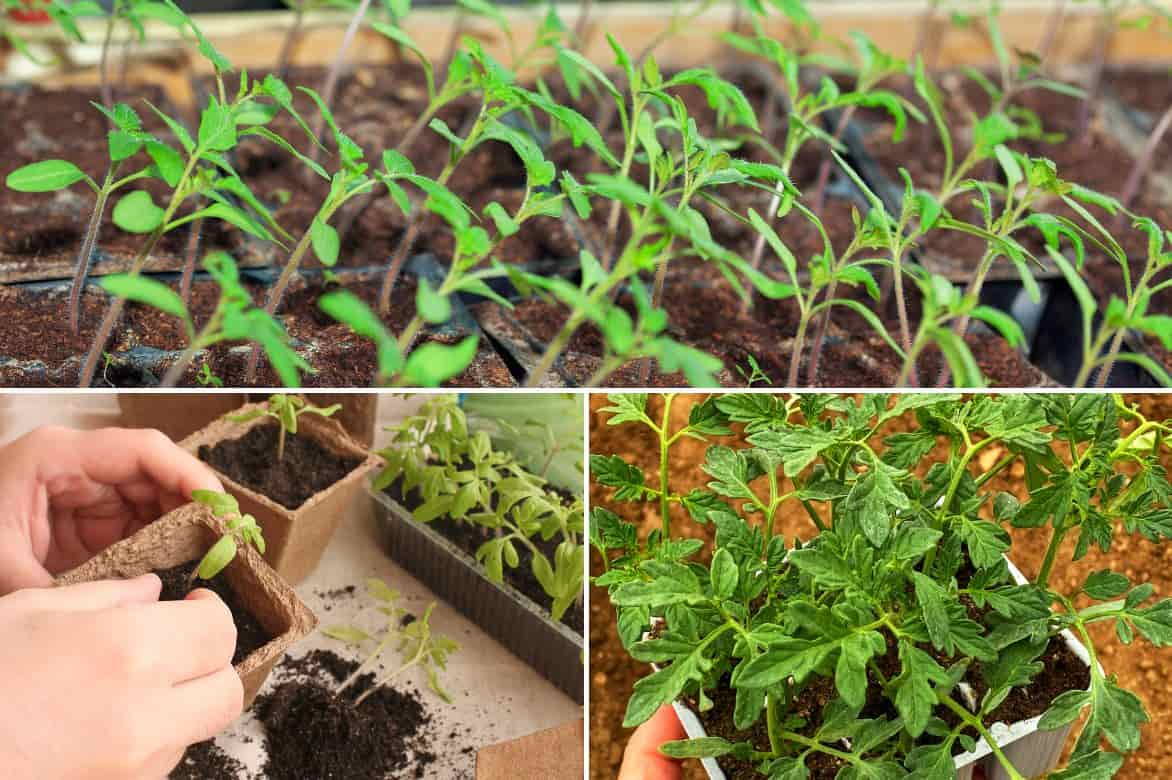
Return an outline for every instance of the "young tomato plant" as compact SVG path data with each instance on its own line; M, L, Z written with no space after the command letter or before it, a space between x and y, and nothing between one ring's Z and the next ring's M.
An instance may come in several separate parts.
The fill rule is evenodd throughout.
M721 145L700 135L682 100L668 90L690 84L701 89L722 118L754 129L758 125L751 107L738 88L705 69L691 69L664 79L651 58L638 70L614 37L608 39L632 89L631 104L599 67L571 54L582 76L598 82L615 101L626 139L623 157L614 174L589 174L587 183L569 197L581 220L591 214L590 196L611 201L607 234L618 225L615 215L625 212L632 229L622 246L610 248L615 261L601 264L589 250L580 252L581 282L576 285L509 267L503 269L523 292L540 289L570 308L568 319L548 345L538 366L528 375L529 386L540 384L579 327L590 321L603 330L608 352L591 383L600 382L630 358L644 357L642 373L645 379L650 369L648 358L655 357L663 371L683 370L691 383L710 382L721 362L662 336L668 322L661 308L671 259L690 253L717 265L739 293L748 296L738 277L743 275L764 295L774 299L784 296L786 286L769 279L712 239L707 222L693 202L716 199L719 188L729 186L751 187L772 192L778 186L792 194L796 193L779 166L734 159ZM647 157L649 172L645 185L628 176L637 153ZM611 299L620 286L625 284L636 306L636 319ZM643 272L655 272L649 299L637 277ZM663 143L661 133L672 141Z
M208 507L216 517L224 521L226 526L225 532L208 550L191 575L191 583L197 578L210 581L220 574L236 557L241 546L253 546L262 556L266 548L262 530L253 516L241 513L237 500L229 494L205 490L195 490L192 497L194 501Z
M283 461L287 435L296 435L298 431L298 420L302 415L311 414L329 418L342 409L342 404L334 404L328 407L319 407L311 404L300 396L276 393L270 396L266 405L238 415L229 415L227 419L239 423L245 423L261 417L270 417L277 421L279 428L277 456L278 461Z
M236 95L229 99L223 78L232 66L203 36L201 31L188 19L187 26L197 40L200 53L211 62L215 70L216 89L200 116L198 132L194 138L179 121L151 105L170 131L179 148L145 133L136 113L127 107L101 108L117 128L110 133L110 163L102 186L73 164L62 160L41 161L13 172L9 177L10 187L36 191L54 191L84 180L99 196L79 255L71 306L71 320L76 323L82 286L103 210L110 195L130 183L147 177L161 179L169 189L165 207L157 205L147 190L134 190L120 197L111 216L121 230L146 236L130 265L129 276L139 276L163 236L178 227L207 218L216 218L264 241L287 236L224 156L236 146L239 136L253 134L272 136L263 126L279 111L287 111L304 125L293 109L290 90L272 75L255 82L242 73ZM116 296L99 325L80 372L80 385L88 387L122 311L124 300ZM152 162L125 177L116 179L121 163L132 158L144 150ZM206 201L210 204L181 215L184 203Z
M459 645L449 638L433 633L430 621L436 602L429 603L422 616L414 616L401 606L401 593L377 578L367 581L368 594L374 603L372 608L383 617L381 630L373 635L357 624L323 628L324 634L334 639L357 646L374 642L374 649L335 691L340 695L373 666L387 650L393 647L399 658L399 663L377 677L373 685L354 700L355 708L379 689L413 668L420 667L425 671L429 688L447 703L453 700L441 685L439 675L445 669L449 655L459 649Z
M495 449L487 432L470 433L464 411L452 396L438 396L424 404L419 413L406 419L396 430L391 444L380 453L387 465L374 481L374 489L383 490L395 484L403 497L417 490L422 503L412 512L416 521L427 523L444 516L491 530L494 535L475 552L491 581L504 582L505 569L520 566L519 546L529 553L531 571L551 601L549 607L553 620L560 620L568 608L582 598L584 551L581 540L584 529L584 514L581 499L567 501L546 486L545 480L527 471L512 454ZM552 558L537 544L537 539L547 542L557 539Z
M173 387L182 379L191 363L200 352L220 343L231 341L251 341L265 352L284 386L297 387L300 383L300 372L312 369L290 346L288 336L281 325L265 311L256 307L249 292L241 283L235 263L227 253L217 251L205 258L203 265L221 290L215 308L203 326L197 330L194 317L180 295L164 283L142 275L113 275L102 278L102 287L119 298L151 306L182 320L187 345L180 357L170 366L161 383L163 387ZM211 375L209 367L205 362L197 379L203 384L222 386L222 381Z
M659 444L659 481L651 484L638 467L613 454L592 454L591 473L618 504L633 502L635 515L658 509L662 524L646 538L603 504L591 510L591 539L604 563L595 583L608 589L621 640L633 659L659 667L635 684L623 725L635 727L675 700L692 702L703 713L717 706L712 690L735 692L735 706L726 695L708 736L662 745L662 753L675 758L728 757L749 763L763 778L804 778L817 765L838 766L838 777L954 778L954 756L986 743L1008 778L1025 780L990 730L1008 696L1051 684L1067 690L1039 704L1040 730L1061 728L1086 715L1068 766L1051 778L1111 777L1140 741L1140 726L1149 719L1140 698L1099 667L1100 647L1087 629L1098 622L1112 623L1125 646L1138 635L1159 647L1172 645L1172 599L1152 600L1155 589L1109 569L1092 573L1071 593L1051 582L1063 540L1074 535L1073 560L1082 559L1093 545L1107 550L1117 534L1138 533L1159 544L1172 537L1171 486L1160 463L1172 428L1111 395L953 396L783 396L744 394L708 398L692 407L686 426L670 430L672 395L664 396L662 423L651 416L646 395L611 395L609 424L649 428ZM735 446L709 445L703 469L712 478L707 487L675 492L670 449L684 437L728 436L737 427ZM1010 574L1013 539L1005 526L1039 529L1050 538L1037 578L1022 581ZM1045 662L1074 634L1085 645L1088 663L1079 674L1059 674ZM775 525L785 505L807 513L818 531L789 545ZM670 509L678 503L694 522L714 525L714 544L674 532ZM1028 492L996 492L990 480L1020 464ZM889 435L888 421L912 417L918 424Z
M1122 351L1124 336L1131 331L1155 337L1167 348L1172 348L1172 317L1147 311L1154 295L1172 286L1172 281L1165 272L1172 266L1172 248L1166 248L1166 232L1150 219L1142 218L1136 221L1134 228L1145 231L1149 239L1147 258L1138 277L1133 280L1127 256L1118 245L1104 247L1110 258L1121 266L1126 298L1111 296L1103 313L1103 318L1096 331L1095 319L1099 309L1094 295L1079 272L1083 265L1082 246L1075 245L1078 255L1074 264L1058 248L1058 236L1053 234L1047 250L1073 291L1082 315L1082 362L1074 387L1086 387L1094 378L1097 388L1105 387L1115 363L1120 360L1136 363L1152 374L1163 386L1172 386L1172 378L1164 368L1145 354Z

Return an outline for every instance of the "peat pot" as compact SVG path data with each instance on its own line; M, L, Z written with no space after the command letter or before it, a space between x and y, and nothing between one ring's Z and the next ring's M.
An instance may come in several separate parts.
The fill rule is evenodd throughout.
M174 441L179 441L221 416L236 409L245 402L245 394L204 391L192 391L184 393L118 393L118 401L121 412L121 425L127 428L138 429L145 428L159 430Z
M415 520L408 510L384 492L373 491L376 518L385 549L395 561L518 657L578 703L583 703L583 638L567 626L552 619L548 610L509 584L491 581L480 562L431 527Z
M1056 767L1072 725L1050 731L1040 731L1037 726L1041 716L1008 725L999 722L990 727L990 732L997 740L998 746L1020 774L1026 777L1038 777L1046 774ZM981 738L973 751L960 754L954 757L957 780L972 780L976 769L980 766L987 780L1009 780L1010 776L992 752L988 744ZM683 701L675 700L673 707L689 738L695 739L707 736L704 726L694 711ZM1081 661L1089 666L1090 662L1086 647L1068 631L1063 631L1062 636L1068 647ZM701 762L710 780L726 780L726 775L714 758L704 758ZM1017 584L1024 584L1028 581L1013 564L1009 562L1009 570ZM961 690L967 687L962 683Z
M299 599L291 586L272 569L254 549L244 546L220 576L225 577L246 610L251 613L273 639L243 659L235 668L243 683L245 710L249 707L274 667L291 645L311 632L317 624L316 617ZM109 579L130 579L152 571L162 570L198 561L225 530L224 522L215 517L208 508L198 504L188 504L173 511L126 539L114 544L84 564L60 576L56 581L60 586Z
M381 464L381 459L356 442L337 421L310 414L299 416L297 437L307 437L333 454L362 459L361 463L338 481L310 497L297 508L289 508L253 489L242 485L213 468L227 492L237 498L242 512L252 514L262 528L266 542L265 560L287 581L296 585L314 570L331 538L344 519L352 504L365 493L361 490L365 476ZM202 446L213 446L222 441L238 439L254 427L276 424L270 417L258 417L246 422L234 422L227 418L265 407L260 402L239 407L230 415L219 418L181 441L180 446L197 456Z

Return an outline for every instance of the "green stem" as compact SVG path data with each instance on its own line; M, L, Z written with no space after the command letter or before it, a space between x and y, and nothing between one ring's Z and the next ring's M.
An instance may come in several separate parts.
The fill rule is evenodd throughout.
M1002 765L1012 780L1028 780L1014 766L1003 752L993 736L979 719L949 696L945 694L940 694L938 699L950 709L968 725L976 730L985 741L994 755Z
M661 524L662 525L663 542L670 538L670 521L668 495L668 459L669 449L668 432L670 425L670 412L675 393L668 393L663 398L664 410L663 408L662 423L659 431L660 443L660 472L659 476L661 492L660 497Z
M1050 542L1047 549L1035 584L1042 588L1046 588L1049 580L1057 552L1068 530L1067 528L1055 526L1052 530Z

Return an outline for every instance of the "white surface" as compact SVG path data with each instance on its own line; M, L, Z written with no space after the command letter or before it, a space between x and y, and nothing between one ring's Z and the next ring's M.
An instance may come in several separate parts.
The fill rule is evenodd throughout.
M443 780L474 777L475 753L481 747L519 737L581 717L581 708L445 603L440 602L432 615L433 630L459 641L461 649L451 656L443 681L454 702L449 706L426 689L423 676L408 672L401 684L420 689L435 735L431 748L440 758L427 777ZM369 501L362 501L352 511L326 551L320 566L296 591L319 618L321 627L350 623L365 603L365 579L377 576L404 594L403 606L417 614L437 597L391 561L382 551ZM6 442L44 423L91 428L118 424L119 413L115 395L35 394L27 395L0 395L0 443ZM255 772L262 762L262 741L258 723L248 713L217 740L219 745ZM391 424L416 406L421 399L384 395L380 402L380 429L375 445L387 440L381 426ZM290 654L296 657L318 647L332 649L347 657L359 658L358 652L316 633L294 646ZM355 596L327 598L323 594L356 584Z

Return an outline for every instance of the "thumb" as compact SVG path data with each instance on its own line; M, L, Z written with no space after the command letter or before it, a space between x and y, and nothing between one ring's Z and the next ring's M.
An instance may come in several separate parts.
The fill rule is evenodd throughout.
M162 584L157 574L149 573L132 579L122 580L105 580L58 587L41 591L43 596L53 599L55 607L71 611L90 611L114 608L127 605L155 602L159 600Z
M629 740L619 774L619 780L679 780L682 776L682 770L679 763L662 755L658 747L667 742L685 738L686 734L671 705L663 705L653 718L638 728Z

